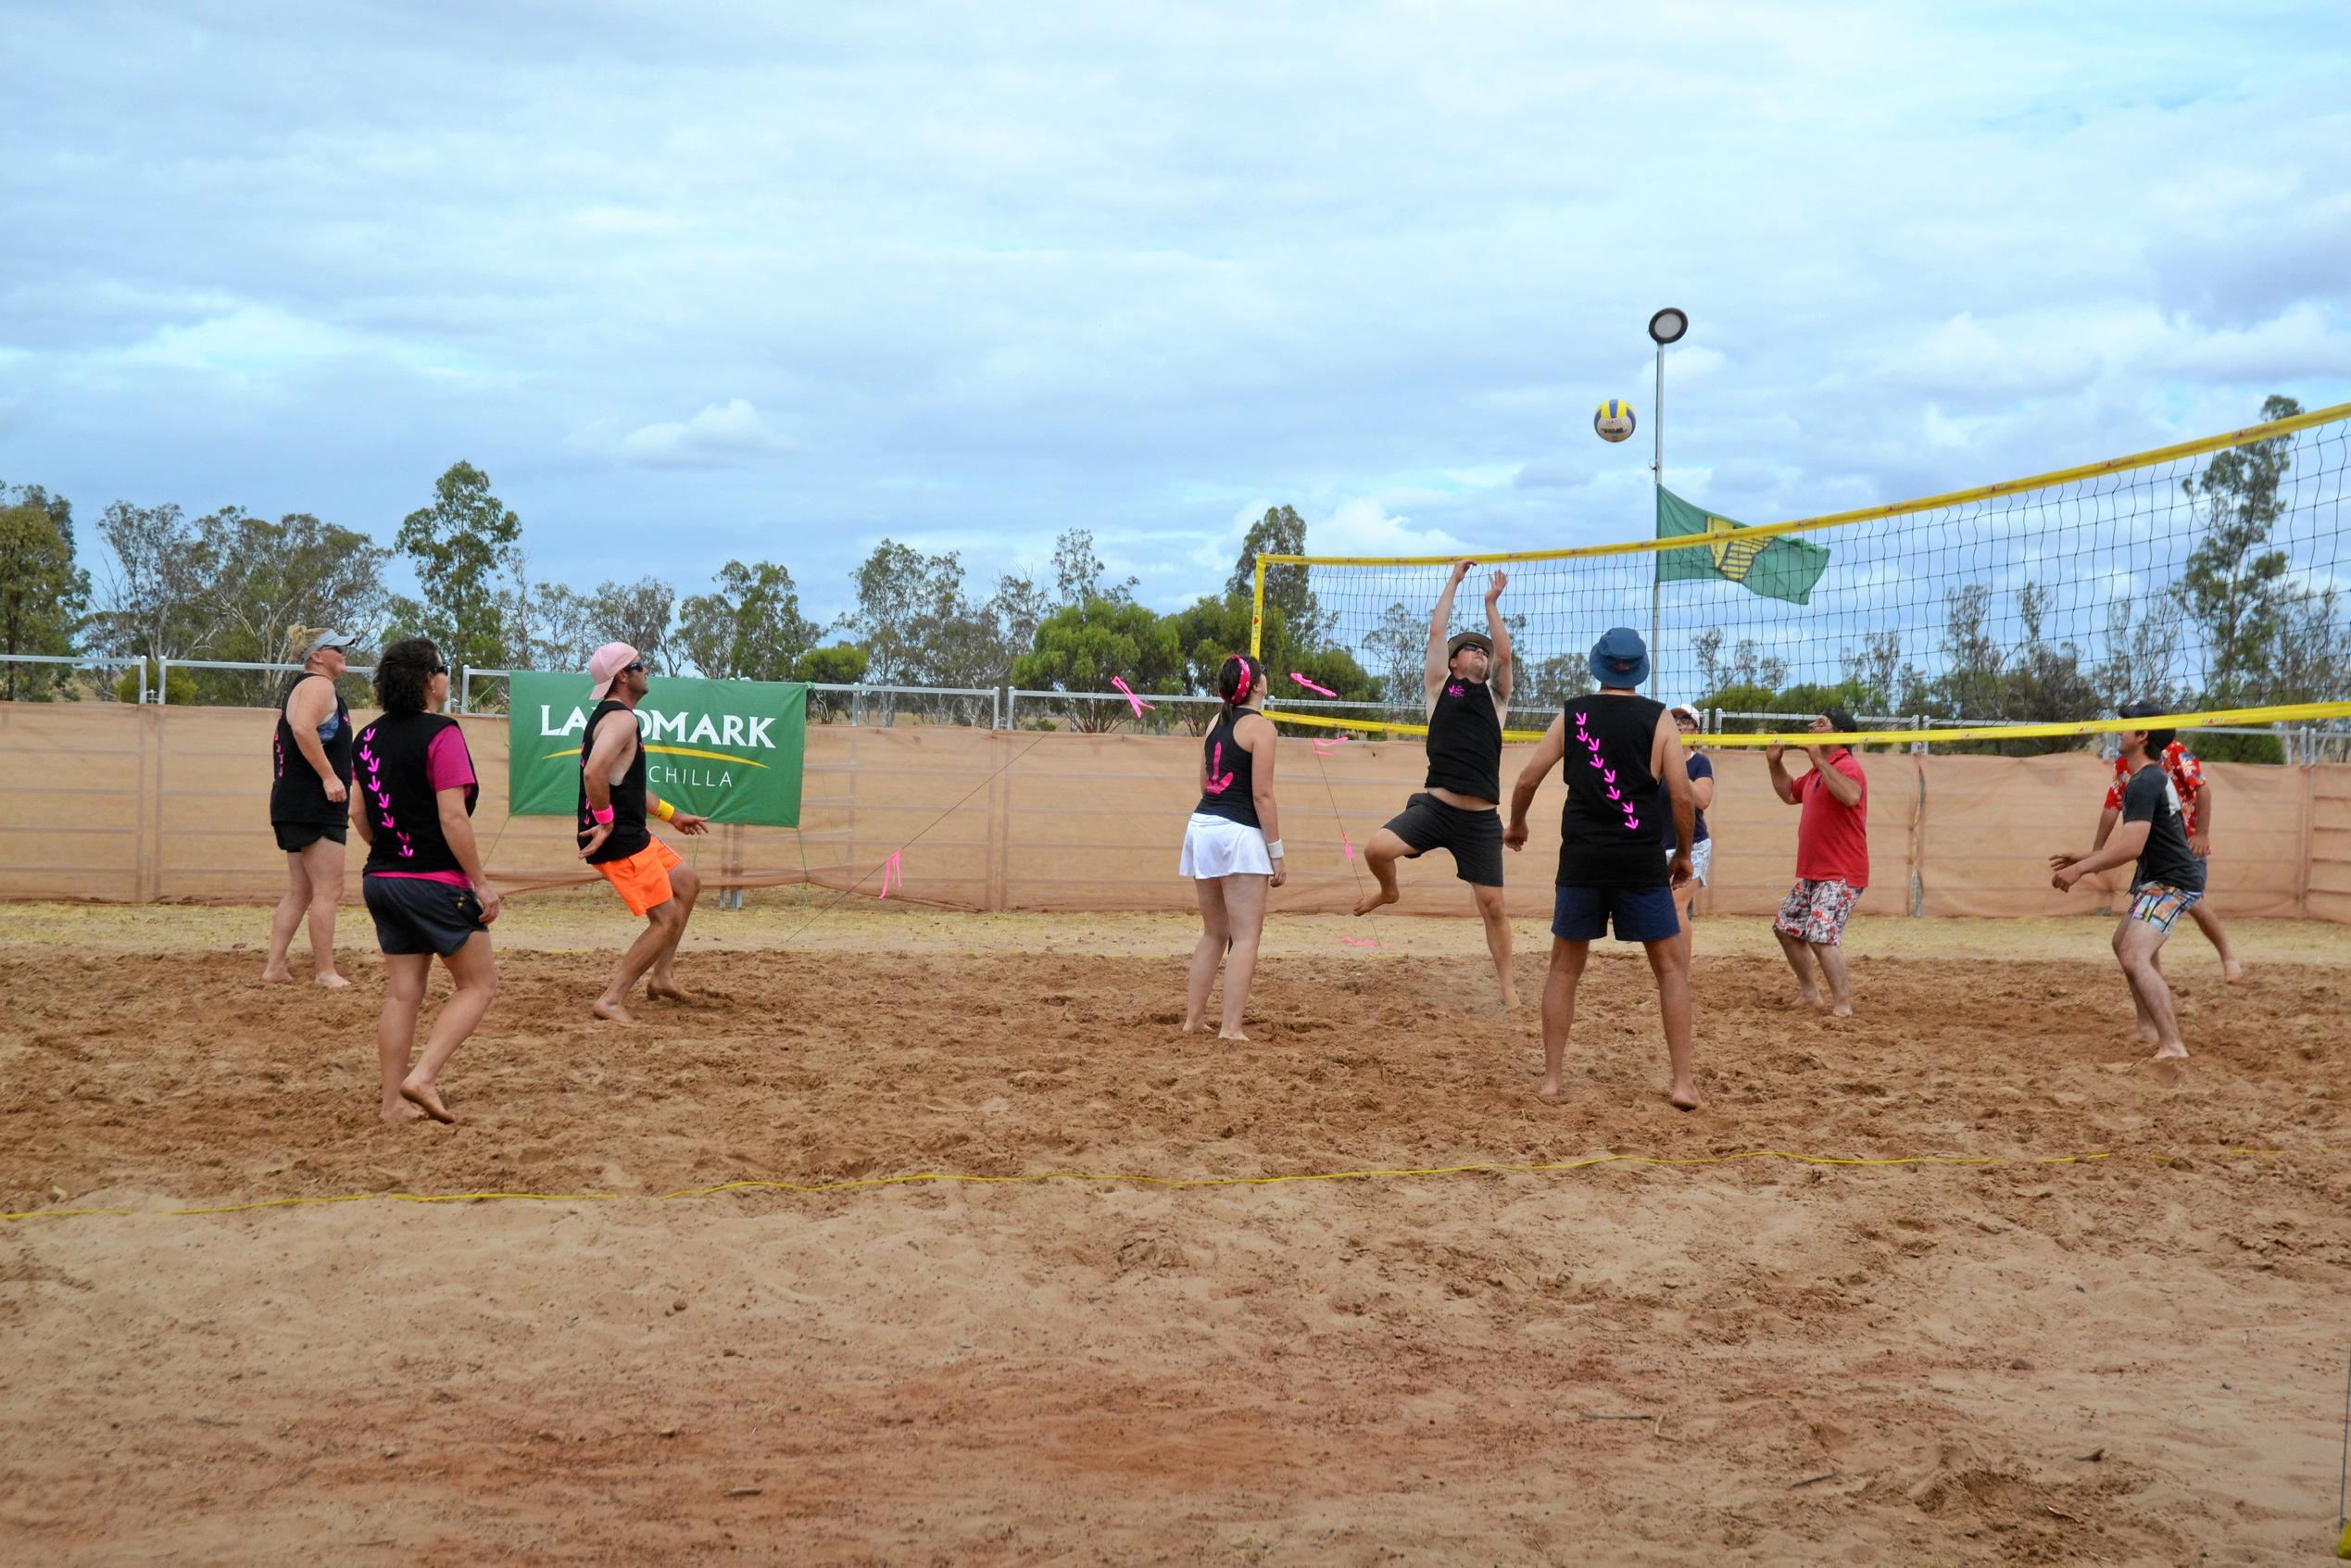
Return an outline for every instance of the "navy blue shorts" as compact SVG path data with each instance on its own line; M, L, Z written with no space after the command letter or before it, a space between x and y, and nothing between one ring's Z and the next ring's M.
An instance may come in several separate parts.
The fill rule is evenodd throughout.
M480 919L483 906L474 892L446 883L417 878L368 875L362 878L363 899L374 921L380 950L386 955L436 954L446 960L464 947L472 935L487 931Z
M1670 888L1617 889L1557 886L1552 933L1562 941L1589 942L1603 938L1613 921L1616 937L1619 942L1650 942L1676 936L1681 929Z

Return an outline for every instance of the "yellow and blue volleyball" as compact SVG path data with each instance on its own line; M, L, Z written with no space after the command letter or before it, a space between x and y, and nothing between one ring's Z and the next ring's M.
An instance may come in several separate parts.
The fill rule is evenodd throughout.
M1593 418L1593 429L1602 439L1613 443L1627 440L1634 432L1636 422L1634 409L1628 402L1619 399L1610 399L1600 404Z

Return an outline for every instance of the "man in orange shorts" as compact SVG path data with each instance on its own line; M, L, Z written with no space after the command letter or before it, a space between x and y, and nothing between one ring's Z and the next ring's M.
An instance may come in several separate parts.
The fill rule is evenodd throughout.
M674 956L700 887L698 874L647 828L647 811L690 836L706 832L706 818L677 810L647 789L645 752L634 710L649 690L644 662L635 649L624 643L610 643L597 649L590 660L591 697L597 703L583 738L578 825L582 857L610 882L633 913L647 918L647 927L629 947L611 981L592 1006L595 1016L610 1022L635 1022L627 1003L637 981L650 972L647 996L681 1001L689 999L673 981Z

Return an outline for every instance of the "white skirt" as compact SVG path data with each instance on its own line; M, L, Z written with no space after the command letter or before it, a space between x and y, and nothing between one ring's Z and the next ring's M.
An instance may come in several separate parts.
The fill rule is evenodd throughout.
M1196 812L1189 817L1182 847L1179 875L1193 879L1213 879L1236 874L1271 874L1273 868L1262 830L1216 816Z

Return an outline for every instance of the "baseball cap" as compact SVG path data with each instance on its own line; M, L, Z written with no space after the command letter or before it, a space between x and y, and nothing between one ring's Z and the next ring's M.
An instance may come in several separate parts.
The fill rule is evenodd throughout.
M2137 701L2121 705L2118 710L2118 716L2126 719L2148 719L2163 716L2168 710L2163 705L2152 702Z
M638 651L626 643L613 642L598 646L589 660L588 672L592 682L589 696L592 701L604 701L619 671L638 659Z
M1704 729L1704 719L1695 706L1688 703L1676 703L1669 706L1666 710L1668 717L1687 716L1694 725Z
M1650 659L1645 643L1638 633L1628 627L1610 628L1593 646L1590 656L1590 671L1603 686L1621 688L1638 687L1649 678Z
M1492 646L1490 639L1484 632L1465 631L1455 634L1449 640L1447 657L1449 660L1465 646L1474 646L1492 656Z
M1860 727L1850 711L1842 707L1831 705L1821 709L1822 716L1829 721L1835 732L1851 734L1860 732Z
M348 635L338 631L321 630L314 634L306 647L303 658L306 662L322 649L334 648L347 651L354 641Z

